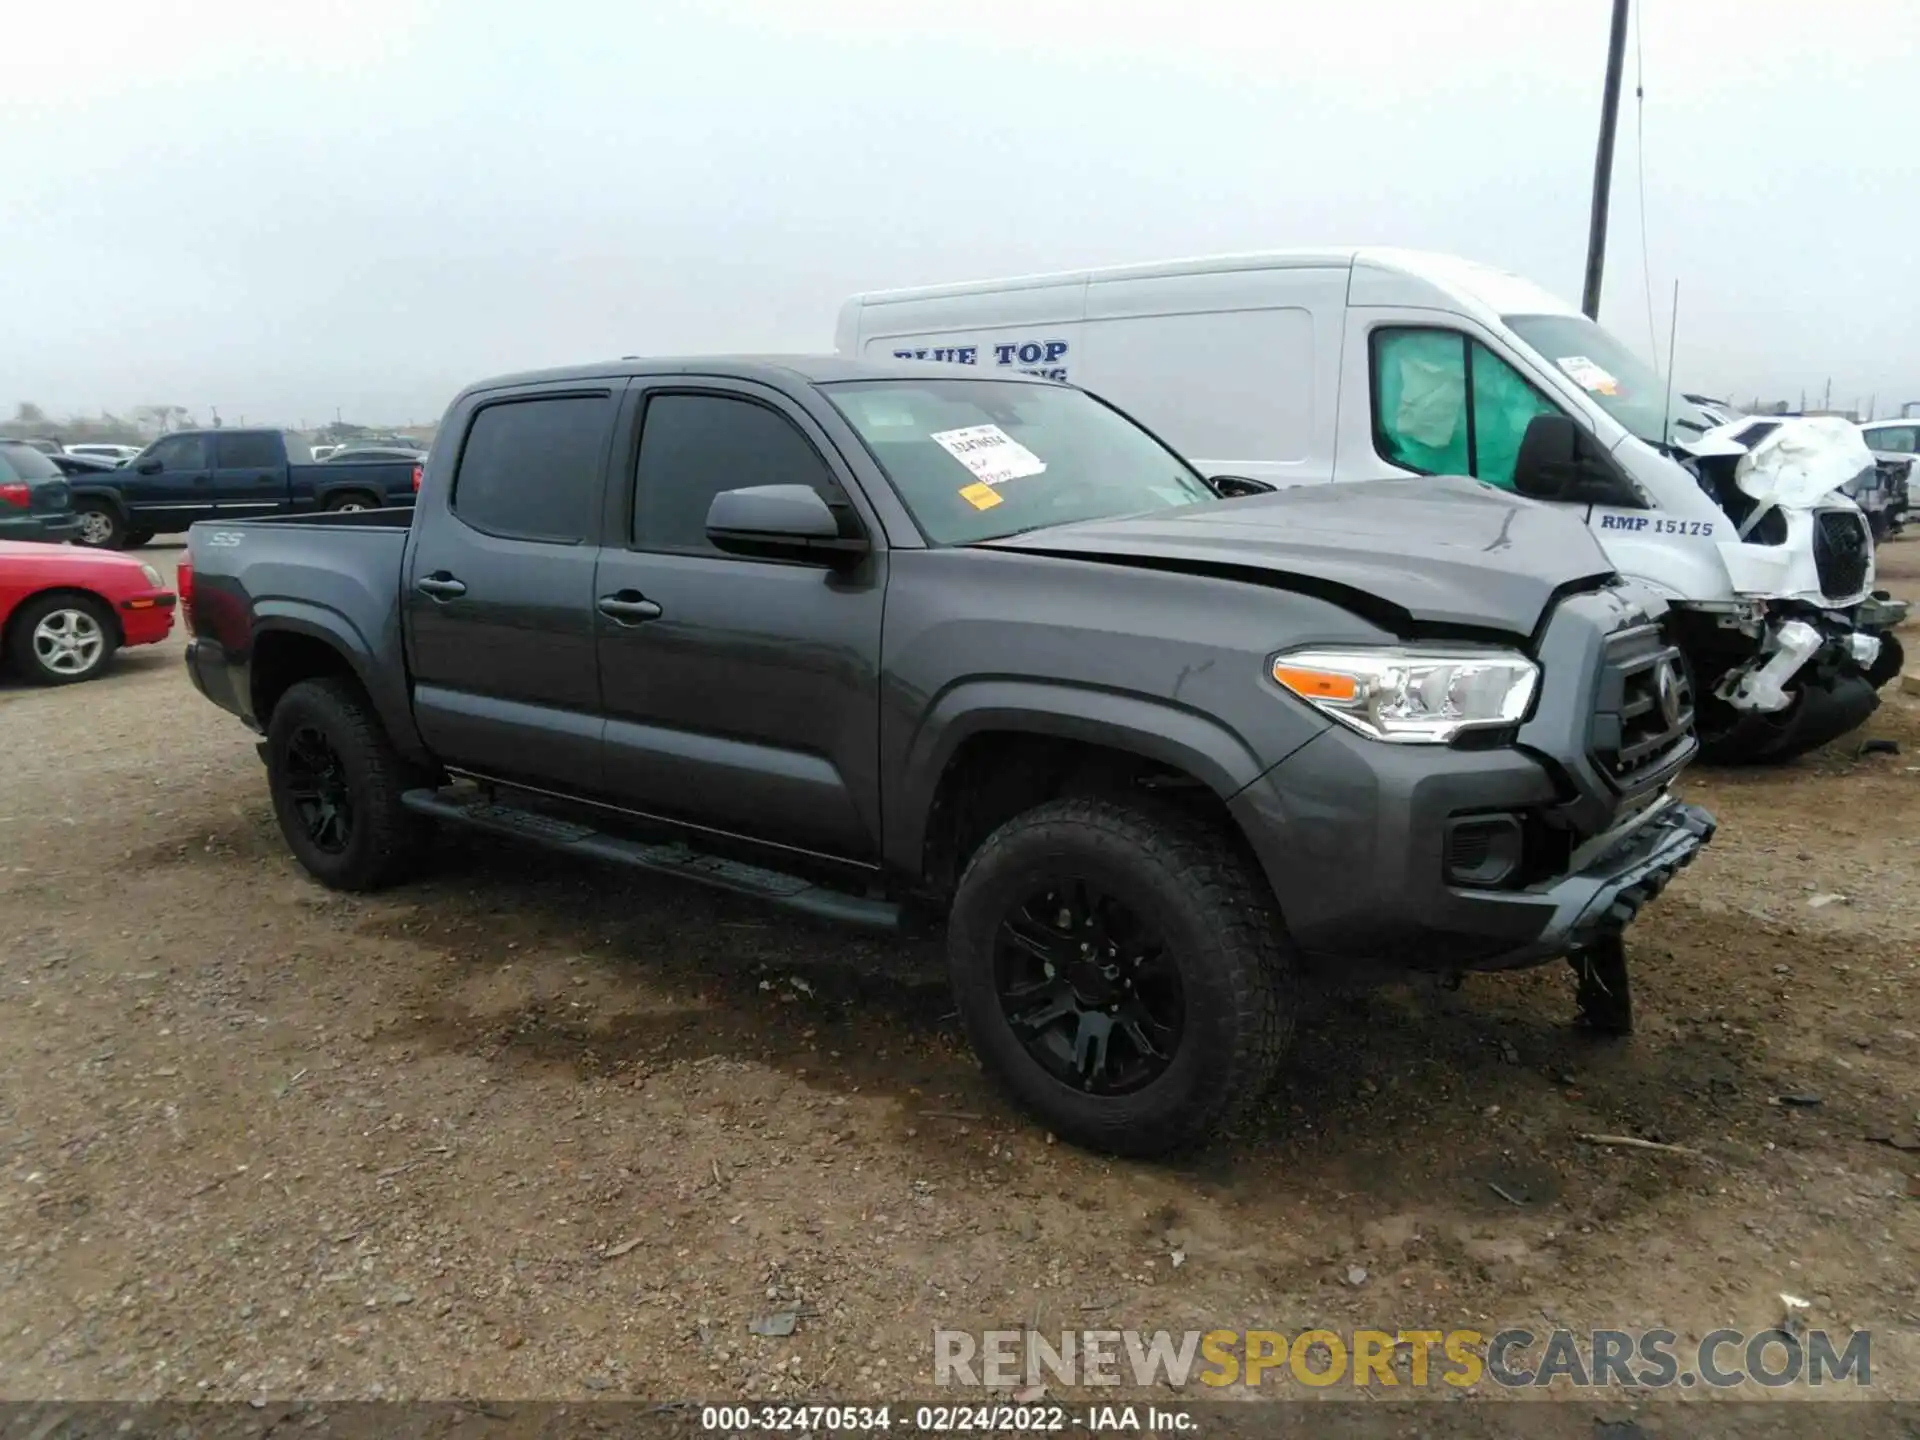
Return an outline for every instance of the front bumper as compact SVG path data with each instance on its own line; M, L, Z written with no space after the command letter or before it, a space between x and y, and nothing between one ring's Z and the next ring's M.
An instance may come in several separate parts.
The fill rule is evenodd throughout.
M1558 881L1540 893L1554 902L1554 912L1536 941L1481 968L1514 968L1556 958L1618 935L1712 839L1717 827L1716 818L1702 807L1674 800L1604 849L1581 870Z
M157 643L165 639L173 630L178 598L171 592L157 591L121 600L116 607L126 646Z
M1517 747L1479 751L1383 745L1329 730L1232 798L1229 807L1249 840L1276 897L1289 937L1306 963L1345 974L1506 969L1544 962L1618 931L1711 839L1716 823L1708 812L1661 795L1641 798L1633 821L1579 842L1566 868L1521 888L1480 888L1447 881L1449 825L1461 816L1565 814L1564 797L1543 760Z

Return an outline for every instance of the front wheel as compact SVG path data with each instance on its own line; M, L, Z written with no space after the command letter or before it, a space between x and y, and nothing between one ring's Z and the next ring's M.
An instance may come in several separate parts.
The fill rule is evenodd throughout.
M12 623L6 649L14 670L30 682L47 685L66 685L95 678L106 669L118 645L118 633L111 610L101 601L85 595L50 595L24 606Z
M125 547L128 537L128 526L118 510L104 501L84 500L77 507L80 519L80 531L74 543L91 548L120 549Z
M299 862L324 885L352 892L376 889L402 878L416 864L430 837L430 825L401 805L400 796L417 779L393 748L371 706L355 685L338 677L297 682L275 704L268 727L267 757L270 791L283 837Z
M1067 799L1047 803L1006 823L980 846L961 877L949 922L949 960L959 1015L984 1066L1017 1102L1060 1137L1091 1149L1145 1157L1198 1143L1267 1090L1292 1034L1292 969L1280 921L1265 882L1218 829L1180 812L1107 799Z

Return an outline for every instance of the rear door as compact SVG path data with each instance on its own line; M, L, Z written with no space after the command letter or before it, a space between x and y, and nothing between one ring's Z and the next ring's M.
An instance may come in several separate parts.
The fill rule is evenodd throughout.
M803 483L860 514L854 483L828 437L789 397L748 382L675 378L639 379L630 430L621 447L620 503L613 505L594 592L608 612L595 617L606 730L606 790L612 802L643 813L674 818L764 842L867 863L878 855L878 662L886 556L879 549L852 572L726 555L707 542L704 523L713 496L723 489ZM871 515L861 516L869 534L878 534Z
M594 570L600 535L605 466L617 400L611 386L514 392L482 403L467 417L449 493L437 495L419 520L402 598L417 724L430 747L450 766L486 776L574 795L599 787L602 725L595 651Z
M234 518L275 513L283 508L286 500L287 460L283 438L274 431L221 431L214 439L213 499L221 517Z

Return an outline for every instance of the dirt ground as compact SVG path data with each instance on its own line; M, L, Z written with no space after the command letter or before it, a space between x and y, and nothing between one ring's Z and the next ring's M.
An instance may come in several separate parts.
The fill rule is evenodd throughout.
M1055 1145L991 1094L956 1032L935 947L852 937L725 896L471 841L452 844L427 880L372 898L330 895L299 872L276 834L251 736L187 685L178 634L95 684L59 691L0 689L0 1397L926 1397L935 1326L981 1329L1603 1326L1765 1330L1797 1294L1810 1325L1874 1329L1874 1391L1920 1399L1920 1154L1873 1139L1920 1129L1920 699L1894 694L1862 735L1898 741L1900 754L1860 754L1860 736L1772 774L1693 771L1684 789L1720 815L1720 838L1631 932L1640 1032L1624 1043L1578 1037L1566 968L1313 1000L1289 1075L1258 1122L1177 1167L1110 1162ZM1882 575L1920 599L1920 538L1886 547ZM1594 1132L1684 1144L1695 1156L1582 1142ZM749 1321L798 1310L791 1336L762 1339Z

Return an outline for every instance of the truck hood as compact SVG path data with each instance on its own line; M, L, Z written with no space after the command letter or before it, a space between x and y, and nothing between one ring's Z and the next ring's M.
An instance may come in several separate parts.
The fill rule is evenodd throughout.
M1584 524L1556 510L1466 479L1420 478L1304 485L1264 494L1116 519L1070 523L985 542L986 547L1224 576L1332 597L1404 634L1471 630L1530 636L1559 592L1598 583L1614 570Z

